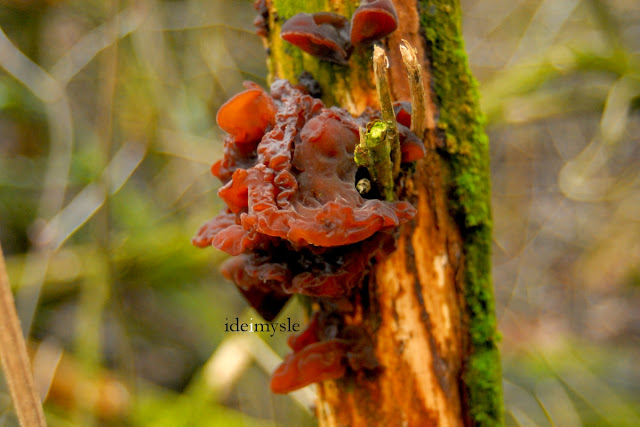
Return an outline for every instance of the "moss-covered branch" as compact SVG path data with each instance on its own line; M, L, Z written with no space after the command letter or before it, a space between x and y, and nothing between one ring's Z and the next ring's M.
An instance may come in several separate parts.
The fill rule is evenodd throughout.
M385 121L376 120L376 121L369 123L366 130L360 129L360 141L354 152L354 160L359 166L366 167L369 171L371 178L386 201L394 201L394 183L391 158L391 147L389 135L389 127Z
M446 0L419 0L421 11L421 27L426 35L431 61L432 85L439 111L438 128L445 134L445 146L442 154L447 157L451 169L453 196L450 200L450 204L463 231L465 262L465 299L469 316L469 330L471 354L466 366L464 378L469 394L469 408L475 424L490 426L503 424L500 359L497 345L498 339L490 267L491 233L489 147L484 128L483 116L479 109L477 89L468 67L461 31L461 14L458 1Z

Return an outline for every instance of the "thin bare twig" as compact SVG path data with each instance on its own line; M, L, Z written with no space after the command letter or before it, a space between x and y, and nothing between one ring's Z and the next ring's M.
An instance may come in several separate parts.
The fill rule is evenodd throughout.
M34 383L30 363L10 287L1 246L0 248L0 359L2 363L2 368L5 375L20 424L24 427L35 427L46 426L43 410Z
M411 96L411 131L422 140L424 136L426 110L425 91L422 76L422 68L417 58L415 49L406 40L402 40L403 44L399 45L404 64L408 74Z

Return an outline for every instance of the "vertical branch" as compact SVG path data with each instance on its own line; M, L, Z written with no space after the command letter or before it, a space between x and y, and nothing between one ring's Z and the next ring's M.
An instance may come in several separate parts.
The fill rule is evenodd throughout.
M384 121L376 120L368 124L366 130L360 129L360 142L356 147L354 153L354 161L360 166L367 167L370 173L371 178L379 190L384 199L388 201L394 201L394 189L393 191L394 178L392 173L393 165L391 159L391 146L389 142L389 127Z
M422 68L417 58L415 49L407 41L403 39L400 48L403 61L408 74L411 96L412 115L411 124L411 131L422 140L424 137L426 111L425 90L422 78Z
M395 115L392 104L387 70L389 65L388 59L383 49L376 45L373 54L373 65L378 96L381 105L382 119L385 123L387 127L386 132L386 138L390 143L393 177L397 177L400 171L400 167L401 155Z
M5 375L20 424L25 427L33 427L46 426L43 410L33 380L30 363L27 352L10 287L1 246L0 249L0 359L2 363L2 368Z

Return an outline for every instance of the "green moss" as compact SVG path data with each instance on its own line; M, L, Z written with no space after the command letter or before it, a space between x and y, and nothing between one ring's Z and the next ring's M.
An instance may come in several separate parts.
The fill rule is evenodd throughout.
M421 20L430 51L432 82L439 111L438 127L445 136L445 146L443 154L451 168L451 189L450 206L460 224L463 232L465 259L465 299L469 316L469 330L472 352L466 366L463 378L467 389L469 411L475 425L492 426L503 424L500 359L496 344L499 339L497 335L494 303L490 272L491 231L489 150L488 141L483 129L483 119L479 107L476 84L469 71L460 28L460 8L457 0L419 0Z
M367 124L367 130L360 133L360 142L356 147L354 153L354 160L357 165L365 167L369 170L371 178L387 201L394 201L394 181L391 158L391 140L395 134L395 123L388 122L384 122L380 120L376 120Z
M501 371L494 369L497 360L499 364L499 355L497 349L489 350L478 351L470 361L465 371L463 379L467 385L469 394L469 400L475 404L469 408L469 413L475 425L490 426L494 426L503 424L502 415L502 405L497 405L494 398L486 398L489 396L501 396Z
M306 0L302 2L299 0L274 0L273 3L275 8L282 19L286 20L298 13L302 12L307 13L314 13L329 10L328 0Z

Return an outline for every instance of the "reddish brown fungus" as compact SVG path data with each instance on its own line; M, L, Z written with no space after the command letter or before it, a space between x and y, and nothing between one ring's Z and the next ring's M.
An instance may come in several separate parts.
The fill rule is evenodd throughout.
M394 6L392 0L362 0L359 6L353 14L351 22L351 43L354 45L361 45L368 44L385 37L397 29L398 23L398 17Z
M359 283L368 270L372 259L382 254L392 238L389 234L377 232L393 228L413 217L415 209L407 202L390 203L376 199L364 200L355 187L357 166L353 160L353 151L358 139L358 129L371 119L372 113L363 118L355 118L339 108L326 109L320 100L312 98L283 80L273 84L271 96L259 88L248 84L248 90L224 104L218 118L225 118L234 124L226 127L234 132L225 139L224 158L213 166L212 172L226 183L218 192L229 208L201 227L192 243L200 247L211 245L232 255L248 254L243 259L243 280L236 275L231 277L241 289L246 290L258 284L277 293L335 297L346 295ZM399 125L405 159L415 159L421 154L421 142L408 129ZM241 127L241 120L227 117L232 108L237 109L238 117L245 117L243 106L254 116L268 118L259 126L252 122L245 125L250 132ZM259 143L249 137L256 129L265 129ZM250 97L258 102L245 102Z
M211 224L199 233L196 241L203 245L202 233L213 233L211 244L234 255L255 247L255 233L287 240L297 247L311 245L328 247L349 245L366 239L379 230L393 228L415 215L415 209L407 202L388 203L380 200L364 200L354 186L357 166L353 160L353 151L358 139L358 128L363 124L343 110L337 108L325 109L321 102L291 87L287 82L280 81L273 84L273 99L265 100L266 93L257 89L248 90L260 93L259 105L271 112L271 105L278 107L273 129L265 134L257 146L257 159L250 148L244 151L245 141L255 139L246 137L258 128L267 128L269 120L258 126L251 122L244 124L251 132L234 122L232 138L226 141L225 158L213 167L213 172L228 184L219 191L231 210L227 215L236 214L235 223L229 226L229 231L219 229L218 223ZM218 118L226 117L232 103L233 108L241 97L236 96L221 108ZM254 103L239 103L250 109L253 115L262 116ZM238 111L238 117L246 117L243 111ZM251 161L255 162L254 166L246 168Z
M342 65L346 65L352 49L349 39L349 22L344 16L328 12L321 12L312 14L299 13L287 20L281 29L281 37L306 52L322 60L333 62Z
M232 212L236 214L240 212L248 207L248 189L246 185L246 181L247 171L244 169L236 169L233 173L231 181L230 181L217 192L219 196L227 205Z
M287 355L284 360L276 369L272 375L270 386L272 392L281 394L293 391L313 383L343 377L346 371L346 367L343 361L348 345L345 341L338 339L333 339L327 341L310 344L299 351Z
M327 350L334 351L336 346L339 353L334 356L331 362L325 360L324 367L319 364L314 365L311 374L315 374L312 382L328 379L339 378L344 371L344 366L348 366L355 371L364 370L373 371L379 368L380 366L374 355L372 339L365 330L355 325L344 326L340 318L326 313L316 311L305 329L299 333L289 337L288 344L294 353L286 356L284 361L276 370L273 376L272 385L286 393L311 383L301 375L299 366L304 364L304 360L309 354Z
M411 123L411 103L406 101L398 101L393 104L394 111L396 118L397 122L410 129Z
M320 297L324 296L335 297L349 294L351 290L360 283L370 266L371 260L377 259L388 252L395 244L393 237L387 233L377 233L376 235L360 243L341 247L332 248L317 256L308 255L303 258L303 262L311 267L306 271L299 273L292 278L290 285L283 285L284 292Z
M401 149L401 161L404 163L413 162L423 158L426 154L426 150L422 141L414 134L410 131L411 121L411 104L406 101L400 101L393 104L394 111L398 125L398 129L400 137Z
M232 255L238 255L248 250L252 250L265 245L268 241L265 236L258 233L253 230L246 230L241 226L236 223L236 215L227 209L211 220L202 225L192 240L192 244L198 247L205 247L211 245Z
M236 95L224 104L217 113L217 123L223 130L233 136L236 144L255 143L259 141L267 128L273 125L275 118L276 108L271 97L257 84L250 82L245 83L246 90Z
M318 333L319 334L318 328L319 326L319 313L315 312L309 323L305 329L299 333L289 336L287 343L290 348L295 352L297 352L301 350L305 347L319 341Z
M269 26L268 21L269 13L267 5L265 0L256 0L253 5L254 9L259 13L254 20L253 23L256 28L256 34L262 37L268 37Z
M424 144L415 134L411 132L409 128L398 123L398 129L400 137L401 149L401 162L405 163L414 162L426 156L426 150Z
M273 287L271 280L281 279L282 277L278 274L287 274L283 266L279 268L273 265L262 265L263 269L272 268L271 272L265 271L263 275L246 268L248 255L242 255L230 258L224 262L221 268L223 275L228 279L234 282L247 301L251 304L262 317L269 321L274 319L291 296L278 291L278 287Z
M234 256L222 265L223 275L233 281L252 306L267 320L273 320L293 292L320 298L327 307L337 306L360 284L372 265L394 247L395 241L391 230L415 216L415 210L409 202L401 201L392 203L376 199L364 199L355 188L358 167L353 160L354 148L358 141L358 130L379 114L371 111L357 119L341 108L325 108L321 100L308 96L307 91L281 80L274 83L269 94L254 84L246 84L247 90L235 96L220 109L218 120L220 127L230 134L225 137L224 156L211 170L224 184L218 193L227 206L218 216L203 225L192 240L199 248L211 245ZM318 381L343 376L347 365L355 369L370 369L376 366L365 341L323 331L315 317L309 328L288 341L294 351L275 372L271 385L274 392L284 393ZM398 124L404 160L416 158L422 144L404 125Z

